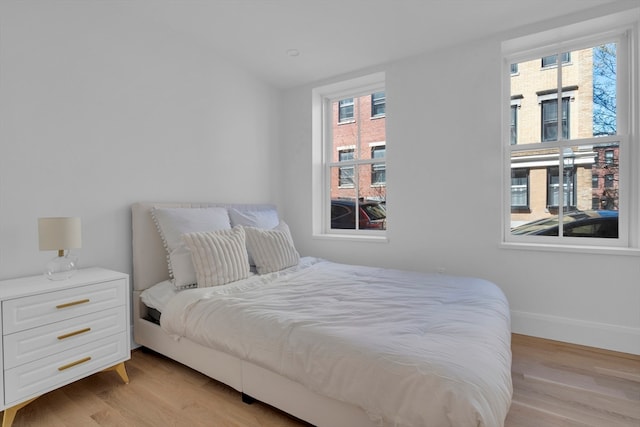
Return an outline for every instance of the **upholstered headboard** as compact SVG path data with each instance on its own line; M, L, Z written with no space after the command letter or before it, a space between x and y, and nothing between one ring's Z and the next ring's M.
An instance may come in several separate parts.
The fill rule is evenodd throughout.
M133 260L133 286L135 291L141 291L169 278L169 274L165 249L161 238L151 215L151 210L155 207L190 208L217 207L235 208L241 210L257 210L268 209L275 210L276 206L269 204L235 204L213 203L193 203L139 202L132 205L132 238Z

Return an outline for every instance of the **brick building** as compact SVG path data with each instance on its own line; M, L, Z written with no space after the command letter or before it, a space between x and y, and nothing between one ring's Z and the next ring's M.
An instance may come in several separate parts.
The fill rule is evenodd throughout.
M333 103L332 138L333 143L332 152L333 162L339 162L346 165L332 168L331 177L331 199L342 198L382 201L386 201L386 165L385 161L386 145L386 129L385 106L386 100L384 91L363 96L343 99ZM352 164L355 160L364 162L364 164Z

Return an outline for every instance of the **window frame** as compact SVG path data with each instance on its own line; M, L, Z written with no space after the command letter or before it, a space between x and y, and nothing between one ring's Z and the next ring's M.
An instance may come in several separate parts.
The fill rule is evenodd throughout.
M386 117L386 94L382 91L383 92L375 92L371 94L371 119L375 119L379 118ZM382 112L377 112L382 105ZM384 95L375 97L381 93Z
M637 170L640 165L640 148L638 144L638 65L637 61L638 43L638 19L619 13L594 20L502 42L502 94L501 99L503 163L503 189L501 246L508 248L559 251L572 251L596 253L614 253L640 255L639 243L640 237L638 215L640 211L640 193ZM515 236L510 233L511 213L511 165L513 149L520 151L533 150L543 142L511 146L510 124L511 64L528 61L564 52L602 45L608 42L617 42L617 134L613 136L573 139L544 142L545 147L558 148L560 172L563 167L563 149L590 144L595 145L610 142L619 144L620 170L620 191L619 206L620 218L619 239L606 239L558 236ZM561 100L565 95L560 83L556 94Z
M556 97L550 99L540 100L541 132L540 139L542 143L546 143L550 141L554 141L558 139L559 132L561 127L562 134L561 138L567 140L571 140L570 127L571 126L570 119L570 97L563 95L561 103L562 109L561 125L558 115L559 103ZM545 120L545 107L549 107L554 105L555 109L555 121L549 120ZM556 135L556 139L547 139L544 137L548 134L544 131L555 123Z
M355 173L354 164L349 164L351 165L339 167L338 172L338 188L354 188L354 181ZM344 147L337 147L338 155L338 162L349 162L354 159L355 151L355 146L346 146ZM342 174L349 174L350 176L349 183L344 183L343 180L346 179ZM351 154L350 158L343 158L342 153L349 153ZM350 170L350 175L348 172Z
M379 72L368 75L341 81L312 89L312 213L312 234L314 238L322 238L338 240L350 240L380 242L388 242L387 234L388 226L383 230L363 229L331 229L331 168L338 165L331 161L332 131L332 121L326 119L332 117L332 103L341 99L353 97L355 103L355 98L363 96L370 96L374 93L385 92L385 105L387 97L384 72ZM359 159L353 162L355 168L381 162L377 159ZM385 165L387 160L385 155Z
M338 112L338 124L351 123L355 122L355 104L353 98L344 98L339 101ZM343 115L343 112L349 108L350 106L350 115ZM349 99L352 100L349 102L345 102Z
M558 53L550 55L541 57L541 68L545 69L548 68L557 67L558 61ZM560 55L562 65L571 63L571 52L562 52ZM553 60L546 64L544 60L549 58L553 58ZM566 60L564 59L566 54Z
M530 195L529 191L530 185L530 168L527 167L523 168L514 167L516 168L511 168L511 196L510 200L512 213L526 212L530 212ZM526 203L522 205L513 205L513 193L514 187L524 187ZM525 184L514 184L513 181L514 178L525 178ZM524 172L525 177L514 177L514 172Z
M369 147L371 155L371 159L374 161L371 165L371 181L370 185L373 187L386 187L386 141L382 142L369 143ZM384 175L384 180L380 181L374 181L374 177L378 176L381 171ZM384 150L385 154L381 157L375 157L375 153L383 150ZM376 159L384 159L384 161L376 161Z

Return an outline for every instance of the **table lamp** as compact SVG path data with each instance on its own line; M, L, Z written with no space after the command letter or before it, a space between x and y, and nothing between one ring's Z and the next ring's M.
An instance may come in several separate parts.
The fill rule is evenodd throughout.
M81 220L77 217L48 217L38 219L39 248L41 251L54 250L58 251L57 256L47 263L44 274L51 280L64 280L69 278L77 271L77 261L76 257L70 255L68 249L81 248ZM67 252L65 256L65 249Z

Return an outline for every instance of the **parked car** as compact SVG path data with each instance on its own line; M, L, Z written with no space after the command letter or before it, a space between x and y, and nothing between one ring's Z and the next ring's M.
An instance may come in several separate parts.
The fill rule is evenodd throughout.
M376 229L381 230L386 229L386 210L383 203L375 201L358 201L359 213L359 229ZM331 228L338 229L356 229L355 218L355 200L351 199L331 199Z
M572 237L618 238L618 211L610 210L587 210L567 213L563 216L564 222L563 227L563 236ZM514 228L511 231L512 235L535 235L558 236L558 217L555 216L530 222Z

